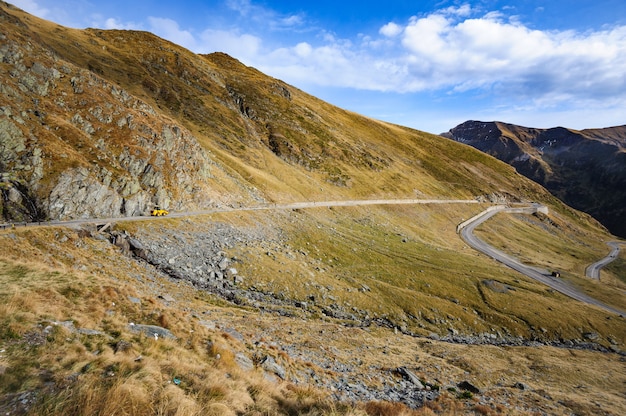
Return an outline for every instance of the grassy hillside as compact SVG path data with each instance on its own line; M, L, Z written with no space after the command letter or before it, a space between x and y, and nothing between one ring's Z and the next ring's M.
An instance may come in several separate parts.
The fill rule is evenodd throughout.
M278 80L269 77L223 54L199 56L148 33L128 31L78 30L64 28L9 9L27 27L21 27L15 38L31 36L56 59L78 68L83 68L132 94L163 115L186 126L212 157L233 170L229 172L263 192L264 197L279 201L332 196L351 197L378 197L383 196L468 197L498 192L521 198L535 198L546 194L542 189L523 179L507 167L465 147L442 141L436 136L370 119L336 108ZM61 118L71 117L71 108L49 108ZM91 101L90 91L83 91L81 98ZM73 145L78 154L86 151L79 145ZM71 80L65 79L56 86L60 88ZM47 56L32 58L47 62ZM233 188L230 192L240 193L244 191ZM97 127L97 119L89 121Z
M334 107L220 53L200 56L145 32L67 29L31 16L0 2L2 107L3 143L13 143L0 157L4 210L19 210L16 183L45 211L59 180L82 180L75 169L94 178L91 188L103 189L123 177L133 184L132 168L147 154L151 159L142 169L138 186L149 196L162 191L178 202L177 211L216 207L244 207L288 202L395 198L478 199L480 204L375 206L218 212L187 217L116 222L100 233L94 224L11 228L0 230L0 410L9 414L309 415L510 414L625 414L623 353L626 334L625 319L568 299L468 248L456 234L456 225L496 202L538 201L550 206L550 216L496 216L480 229L480 237L536 266L561 270L568 282L618 308L626 304L623 260L613 264L598 283L581 278L585 266L606 254L605 241L613 238L595 220L566 206L507 165L472 148L422 132L374 120ZM38 73L55 70L65 75L45 81ZM403 366L416 376L422 387L400 375ZM134 197L130 185L120 192L120 198Z
M619 388L626 376L617 351L624 347L625 321L556 294L469 250L452 234L457 219L469 215L466 208L445 212L432 208L389 207L372 209L354 208L319 209L270 213L259 212L220 214L193 219L118 224L147 245L164 237L191 250L194 238L211 232L217 224L226 224L245 237L227 250L243 278L238 298L227 301L182 279L172 278L138 258L125 256L104 237L89 229L74 230L63 228L18 229L0 236L4 247L2 259L2 346L0 383L8 410L27 406L32 414L81 414L85 411L141 414L375 414L388 406L400 415L400 405L384 405L364 396L354 396L345 383L377 392L403 384L395 368L407 366L440 395L428 401L414 414L530 414L536 412L593 414L599 408L606 414L620 414L626 407ZM129 323L153 325L169 329L177 339L155 338L132 330ZM284 382L263 363L269 356L283 369ZM457 384L467 380L481 389L479 394L464 392ZM585 341L606 346L604 352L585 349ZM530 345L506 346L514 339L534 340ZM442 230L441 237L425 228Z

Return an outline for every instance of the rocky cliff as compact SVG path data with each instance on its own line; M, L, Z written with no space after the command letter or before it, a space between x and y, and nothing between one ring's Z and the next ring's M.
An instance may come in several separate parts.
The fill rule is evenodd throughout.
M466 121L442 135L456 141L467 144L512 165L520 173L546 187L549 191L569 205L591 214L615 234L624 237L626 232L626 126L578 131L561 127L546 129L529 128L498 122Z
M61 56L54 46L54 37L46 38L40 23L4 2L0 10L0 19L3 29L0 36L0 215L4 221L35 221L49 219L132 216L144 214L156 205L172 209L189 209L229 201L230 197L214 190L212 182L214 171L223 169L215 163L190 130L118 83L105 77L93 66L81 67L81 62ZM85 46L84 55L89 56L89 48L79 42L94 43L93 36L76 36L73 46Z

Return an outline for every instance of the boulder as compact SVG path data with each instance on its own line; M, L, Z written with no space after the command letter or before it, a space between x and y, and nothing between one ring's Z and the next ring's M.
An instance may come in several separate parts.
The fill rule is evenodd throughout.
M457 384L457 386L462 390L477 394L480 393L480 389L468 381L463 381Z
M158 340L159 338L174 339L178 338L169 330L159 326L151 325L146 325L130 323L128 328L133 332L137 332L142 333L149 337L153 337Z
M422 390L425 388L424 386L418 377L411 371L408 368L404 367L397 367L396 372L400 375L406 380L412 383L417 389Z
M280 379L284 380L286 376L286 370L276 362L273 357L269 356L265 356L261 362L261 365L263 369L278 376Z
M254 364L252 360L244 354L242 353L237 353L235 356L235 361L243 371L250 371L254 368Z
M524 383L520 382L516 382L513 386L515 388L522 390L530 390L529 386Z
M227 258L222 258L218 264L219 269L222 271L222 272L227 270L230 264L230 260Z

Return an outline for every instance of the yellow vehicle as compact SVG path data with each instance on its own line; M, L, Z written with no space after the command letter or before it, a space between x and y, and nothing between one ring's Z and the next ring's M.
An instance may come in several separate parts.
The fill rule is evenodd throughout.
M164 216L169 214L169 212L165 209L160 209L157 205L151 212L151 216Z

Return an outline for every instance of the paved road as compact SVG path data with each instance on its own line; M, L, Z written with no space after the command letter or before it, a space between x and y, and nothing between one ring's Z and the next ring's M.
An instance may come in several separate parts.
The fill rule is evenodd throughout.
M626 311L607 305L583 293L572 287L560 278L554 277L549 274L540 272L535 268L525 265L513 257L498 250L484 242L473 234L474 229L481 224L498 213L523 213L532 214L540 208L539 204L534 206L525 208L508 208L501 206L493 207L472 219L473 220L460 229L460 236L468 245L532 279L536 280L565 295L577 300L593 305L597 306L605 310L622 316L626 316Z
M620 252L620 246L621 242L614 241L616 242L609 242L607 243L612 249L608 256L591 265L586 268L586 275L587 277L599 280L600 278L600 269L615 260L618 256Z
M226 207L195 211L173 212L163 217L156 217L148 215L142 216L102 218L85 218L62 221L56 221L29 223L15 223L16 227L26 226L60 225L65 226L78 225L92 223L105 224L111 222L154 220L173 218L179 218L235 211L239 212L244 211L292 209L300 209L322 207L336 207L355 206L378 205L424 204L478 204L478 200L453 200L431 199L380 199L378 200L358 200L336 201L299 202L279 204L266 204L249 207ZM0 224L0 228L7 228L12 227L12 224Z

